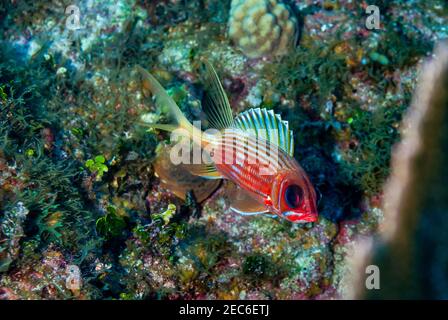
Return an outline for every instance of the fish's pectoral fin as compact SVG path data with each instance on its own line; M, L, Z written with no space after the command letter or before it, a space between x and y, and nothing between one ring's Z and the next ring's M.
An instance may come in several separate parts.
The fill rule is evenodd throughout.
M210 179L222 179L223 177L216 169L216 167L212 164L189 164L184 166L189 170L191 174L205 178Z
M230 127L233 122L233 116L229 101L215 70L211 64L207 60L203 59L201 69L201 76L205 90L202 102L202 108L207 117L210 127L217 129L224 129Z
M206 156L208 158L204 159L201 158L201 163L195 164L197 163L184 164L185 168L192 174L196 176L202 177L208 179L222 179L223 177L220 172L218 172L209 155L203 152L204 150L205 149L201 148L201 153L202 157Z

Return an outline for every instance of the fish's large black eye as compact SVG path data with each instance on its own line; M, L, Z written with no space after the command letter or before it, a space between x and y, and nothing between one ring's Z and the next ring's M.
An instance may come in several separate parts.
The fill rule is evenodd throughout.
M287 205L292 209L299 207L301 203L303 195L303 190L297 185L293 184L288 186L285 192L285 200Z

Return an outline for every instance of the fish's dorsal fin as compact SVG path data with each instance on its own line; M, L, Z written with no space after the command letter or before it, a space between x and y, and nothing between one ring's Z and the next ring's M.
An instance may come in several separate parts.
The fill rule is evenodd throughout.
M292 130L289 130L289 125L287 121L282 120L279 114L274 114L273 110L256 108L254 109L250 109L238 115L234 120L232 127L247 131L276 145L291 156L294 156L294 143Z
M202 105L202 109L206 115L210 125L209 126L216 129L224 129L230 127L233 122L233 116L229 101L216 72L213 67L208 61L204 60L201 69L201 76L205 90Z

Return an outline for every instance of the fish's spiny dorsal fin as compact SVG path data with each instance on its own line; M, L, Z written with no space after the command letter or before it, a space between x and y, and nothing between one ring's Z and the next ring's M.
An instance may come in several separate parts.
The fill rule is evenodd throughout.
M280 115L275 113L271 110L256 108L254 109L250 109L238 115L234 120L232 127L247 131L259 137L277 145L280 148L291 156L294 154L294 143L292 130L289 130L289 123L281 119Z
M230 127L233 122L233 116L229 101L216 72L213 67L207 60L202 61L201 76L205 90L202 104L202 108L206 115L209 122L209 126L216 129L224 129Z

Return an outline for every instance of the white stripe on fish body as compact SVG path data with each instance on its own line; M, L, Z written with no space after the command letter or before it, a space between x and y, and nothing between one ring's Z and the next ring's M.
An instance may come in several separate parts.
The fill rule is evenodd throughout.
M245 189L265 198L270 196L270 189L278 171L283 170L295 169L295 160L280 148L266 140L252 135L239 129L227 129L221 132L220 140L216 138L214 141L212 158L218 171L226 178L236 182Z
M280 148L266 140L252 136L253 135L248 135L243 132L239 132L237 133L229 131L232 136L238 141L239 139L239 145L242 145L246 147L248 152L249 152L249 156L254 157L259 161L261 165L273 165L276 170L287 169L293 169L296 167L293 158L288 155Z
M242 131L227 130L222 134L222 139L213 146L213 153L212 157L216 164L235 164L235 163L243 165L250 164L255 164L264 167L270 166L275 170L289 167L283 155L279 158L278 154L282 151L276 146L263 139L253 137Z

